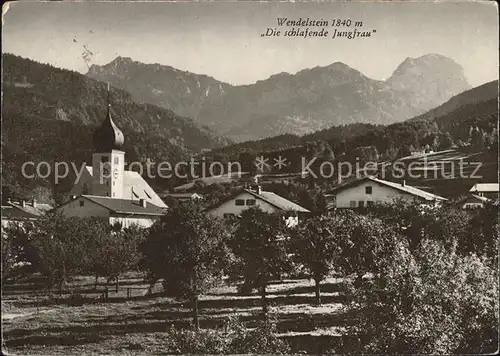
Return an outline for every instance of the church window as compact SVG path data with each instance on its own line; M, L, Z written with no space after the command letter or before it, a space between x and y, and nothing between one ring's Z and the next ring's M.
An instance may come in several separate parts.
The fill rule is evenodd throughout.
M114 164L119 164L119 157L115 157L114 160Z

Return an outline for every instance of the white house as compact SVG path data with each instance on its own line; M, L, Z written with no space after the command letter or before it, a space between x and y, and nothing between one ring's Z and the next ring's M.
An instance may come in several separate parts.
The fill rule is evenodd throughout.
M65 216L70 217L100 217L106 220L111 224L120 223L122 227L127 227L134 225L145 227L149 227L165 213L165 209L148 202L143 199L137 200L114 198L102 196L86 195L81 195L55 208Z
M491 199L498 199L499 195L499 188L500 184L498 183L477 183L469 190L469 194L470 193L477 196L484 197Z
M214 216L227 218L233 216L239 216L243 211L252 207L258 207L263 211L271 213L280 211L291 212L286 223L290 226L298 224L299 215L310 211L272 192L264 191L259 186L254 189L245 189L229 199L218 204L218 205L207 208L206 212Z
M124 227L133 224L148 227L164 213L167 206L141 176L137 172L125 171L125 152L121 150L124 142L123 134L113 121L110 114L110 107L109 103L107 116L100 128L96 130L94 137L94 146L96 151L92 158L92 167L86 167L79 181L77 181L71 191L71 199L53 210L67 216L89 217L94 216L105 218L111 223L120 222Z
M447 200L447 199L408 185L404 181L399 184L368 176L363 178L346 183L337 187L325 195L327 199L333 200L331 207L342 208L359 208L370 207L387 203L391 203L399 199L410 201L416 201L427 204L436 204Z

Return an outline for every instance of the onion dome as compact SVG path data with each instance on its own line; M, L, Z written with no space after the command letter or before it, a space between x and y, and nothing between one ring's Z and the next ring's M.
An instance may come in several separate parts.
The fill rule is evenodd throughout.
M94 133L94 146L97 152L108 152L114 149L121 149L124 143L124 136L122 132L116 125L113 121L111 117L111 107L109 103L109 90L108 92L108 107L107 116L100 128L97 129Z

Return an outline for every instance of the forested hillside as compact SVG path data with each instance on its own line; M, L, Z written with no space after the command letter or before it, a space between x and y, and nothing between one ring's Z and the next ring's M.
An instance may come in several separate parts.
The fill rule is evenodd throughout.
M107 85L75 72L61 69L5 53L3 60L2 155L3 186L9 195L26 195L35 187L42 184L50 188L50 177L43 182L25 179L20 175L22 163L29 161L38 162L45 161L52 164L56 161L74 162L79 164L84 161L89 162L93 151L91 139L93 129L103 121L107 111ZM178 116L171 111L148 104L140 104L133 101L127 92L111 87L110 96L112 117L125 134L125 149L128 161L143 161L147 158L153 160L175 162L199 151L224 145L227 141L214 135L209 129L200 127L190 119Z

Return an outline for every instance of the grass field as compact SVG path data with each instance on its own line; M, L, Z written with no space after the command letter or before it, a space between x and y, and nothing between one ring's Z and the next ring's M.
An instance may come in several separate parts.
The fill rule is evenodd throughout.
M104 303L100 293L92 293L93 279L84 277L76 279L69 288L87 291L84 300L72 298L68 295L57 296L52 302L45 296L37 295L36 288L32 283L26 282L21 284L4 286L2 305L2 319L4 338L3 352L13 355L50 355L109 354L131 355L164 353L164 332L172 326L189 328L191 321L191 311L188 305L154 293L150 296L144 295L146 286L138 275L130 275L121 281L118 294L111 285L108 302ZM346 320L342 305L341 279L329 278L322 284L322 306L314 306L314 283L306 279L277 281L268 288L271 309L278 318L277 330L280 337L289 340L293 352L319 353L328 351L339 342ZM237 315L249 329L254 327L260 318L261 302L257 294L238 296L236 286L223 286L212 290L200 299L200 328L221 328L229 315ZM135 288L131 297L127 298L127 288Z

